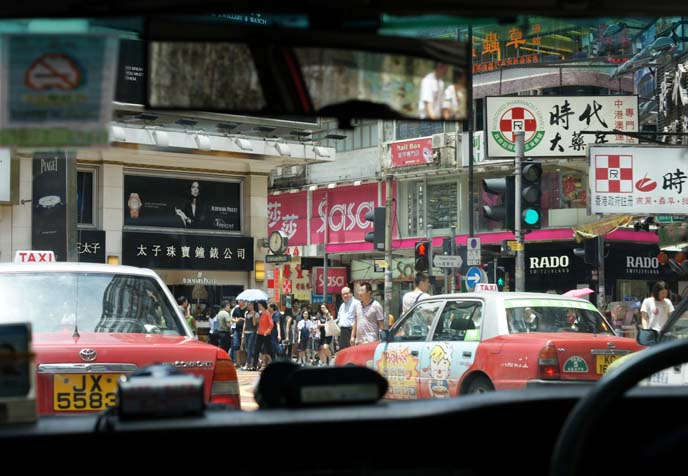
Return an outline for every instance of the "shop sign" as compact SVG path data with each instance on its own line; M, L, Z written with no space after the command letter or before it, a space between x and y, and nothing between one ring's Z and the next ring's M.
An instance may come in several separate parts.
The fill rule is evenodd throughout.
M254 266L253 247L253 238L241 237L230 237L218 235L194 235L133 232L124 231L123 236L123 264L156 269L183 269L237 271L252 271Z
M373 230L373 224L365 219L366 213L373 211L378 201L378 183L370 183L357 186L343 186L330 189L323 189L312 192L312 205L310 230L311 244L338 243L364 242L366 233ZM381 194L385 196L385 184L383 182ZM392 196L396 195L396 185Z
M182 285L217 285L217 280L213 278L195 277L182 277Z
M346 267L328 267L327 286L327 294L335 294L340 292L342 288L348 286L348 271ZM314 267L313 271L315 279L315 294L323 294L324 288L324 267Z
M71 161L64 152L34 152L32 163L32 176L31 225L32 248L39 250L50 250L55 253L57 261L67 261L68 231L68 200L67 187L69 166Z
M286 193L268 196L268 236L274 231L281 231L286 235L291 246L298 245L306 245L308 240L307 225L307 191L295 193Z
M433 162L433 156L432 137L422 137L424 138L394 142L390 144L391 164L391 168L399 167L423 165Z
M638 132L638 96L544 96L523 98L515 97L487 97L487 149L489 157L513 157L515 150L515 132L524 131L525 149L526 154L533 157L559 157L586 156L587 144L636 144L637 139L611 133L613 129L632 132ZM610 131L596 134L583 134L587 131Z
M660 263L658 259L659 249L658 245L627 245L612 243L611 242L608 255L605 262L608 273L618 279L626 279L647 280L658 279L660 272Z
M106 263L105 248L105 231L97 230L78 230L77 235L77 256L79 262L102 263Z
M526 256L526 264L528 275L546 275L567 274L571 272L571 258L570 254L553 254L547 255Z
M188 178L155 177L144 175L124 175L124 225L130 227L144 227L171 228L187 230L207 230L233 232L241 232L241 183L237 181L216 181L200 180L192 177Z
M323 294L312 294L310 297L310 302L313 304L323 304L324 302L324 298ZM328 294L327 297L327 303L325 304L333 304L334 300L334 296L332 294Z
M685 148L675 147L654 147L650 146L614 147L591 147L589 171L590 205L591 213L657 214L671 215L684 213L688 202L688 157L685 153Z

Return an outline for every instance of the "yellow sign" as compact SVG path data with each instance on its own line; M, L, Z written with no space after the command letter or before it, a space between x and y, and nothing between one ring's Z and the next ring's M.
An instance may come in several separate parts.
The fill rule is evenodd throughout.
M507 242L507 246L513 251L523 251L524 249L523 245L518 242L519 241L513 240L508 240Z
M375 259L373 264L379 268L387 268L387 261L383 259Z

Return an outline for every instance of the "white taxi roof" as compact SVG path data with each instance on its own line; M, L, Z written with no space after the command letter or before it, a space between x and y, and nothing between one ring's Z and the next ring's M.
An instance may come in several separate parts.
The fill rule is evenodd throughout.
M33 272L71 272L94 273L123 274L145 276L156 277L157 275L152 269L121 265L113 265L93 263L61 262L51 262L49 263L0 263L0 273Z
M435 295L418 299L421 301L436 299L456 299L477 298L485 300L495 300L516 299L559 299L569 301L576 301L590 303L588 300L564 295L547 293L525 292L474 292L472 293L459 293Z

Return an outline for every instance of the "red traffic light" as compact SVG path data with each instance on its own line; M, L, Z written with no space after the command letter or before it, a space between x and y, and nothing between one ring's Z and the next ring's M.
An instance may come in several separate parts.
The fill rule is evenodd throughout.
M421 256L425 256L427 253L427 247L425 243L423 242L421 242L416 245L416 250L418 255Z

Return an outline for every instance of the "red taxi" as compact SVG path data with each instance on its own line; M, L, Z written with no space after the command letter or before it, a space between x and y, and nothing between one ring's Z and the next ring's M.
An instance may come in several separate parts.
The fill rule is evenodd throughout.
M205 400L240 407L239 384L234 366L225 350L196 340L183 318L170 292L157 274L150 270L124 266L71 263L52 263L45 260L25 260L25 264L0 264L0 302L3 310L0 314L0 322L31 322L33 337L33 349L35 353L38 413L60 413L102 410L115 405L118 378L140 367L155 363L167 363L191 373L203 376Z
M358 364L375 369L388 379L390 386L386 397L394 399L441 398L457 395L530 386L590 383L599 379L616 358L643 348L633 339L616 336L612 327L592 303L582 299L549 294L487 292L444 295L422 299L388 331L383 331L381 341L349 347L337 353L336 365Z

